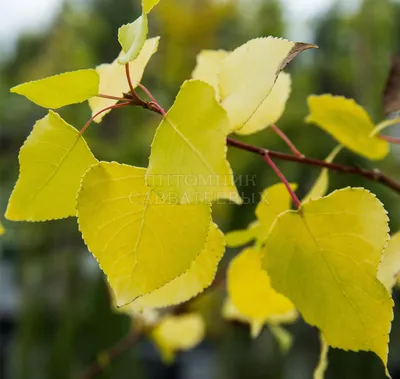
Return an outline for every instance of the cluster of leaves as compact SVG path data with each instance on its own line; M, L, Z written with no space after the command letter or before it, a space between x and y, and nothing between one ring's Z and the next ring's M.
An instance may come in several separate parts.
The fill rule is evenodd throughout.
M136 93L147 63L158 48L159 37L147 39L148 14L158 1L142 0L143 13L135 22L120 27L118 37L123 50L114 61L96 68L65 73L14 87L11 91L23 95L42 107L54 109L88 100L93 114L87 125L79 132L52 110L36 124L20 151L20 174L7 208L6 219L18 221L44 221L76 216L83 239L107 277L118 308L136 317L141 317L152 326L151 336L159 346L166 361L172 360L175 350L191 348L204 337L204 322L195 314L162 317L147 315L156 309L179 304L189 300L211 285L227 244L235 247L253 242L231 261L227 274L228 297L223 308L223 316L251 324L252 335L256 337L266 322L287 348L291 339L279 325L294 321L300 313L307 323L319 327L325 345L355 351L374 351L386 366L393 303L390 293L400 268L400 235L389 236L387 212L374 195L362 188L344 188L326 196L329 174L325 168L297 210L290 209L296 184L290 184L290 193L282 182L266 189L256 211L257 220L245 230L232 232L225 237L211 218L212 203L219 199L227 199L239 205L242 201L234 183L233 174L226 156L227 149L226 138L230 133L252 134L274 124L282 116L291 88L291 76L281 70L299 53L314 46L271 37L254 39L232 51L200 51L192 78L184 82L171 109L166 113L149 93L150 101L143 101ZM148 168L142 168L111 162L100 162L93 156L82 134L91 121L100 122L103 116L115 107L140 105L163 115L152 142ZM343 147L370 159L382 159L388 154L389 144L379 136L379 132L394 122L384 122L375 126L366 112L352 100L329 95L309 96L309 120L329 133L341 143L326 159L330 163Z

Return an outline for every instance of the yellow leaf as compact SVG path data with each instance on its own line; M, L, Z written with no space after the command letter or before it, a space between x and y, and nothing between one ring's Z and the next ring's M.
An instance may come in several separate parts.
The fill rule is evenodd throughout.
M81 177L89 167L97 162L83 138L76 129L67 123L55 112L49 111L48 115L36 122L34 128L22 147L19 154L20 172L19 178L11 195L5 217L15 221L43 221L68 217L76 215L75 204L76 196L79 188Z
M122 97L124 93L130 92L130 88L126 76L125 67L120 65L117 58L110 64L103 64L97 67L96 70L100 78L99 93L118 97ZM134 88L140 83L146 66L152 56L157 51L159 40L159 36L151 39L146 40L139 54L136 59L129 63L131 79ZM117 100L98 97L89 98L89 103L93 115L104 108L116 104ZM95 122L100 122L105 115L112 110L107 110L109 111L103 112L94 119Z
M144 44L147 37L148 29L148 21L146 13L143 13L139 18L132 23L126 24L120 27L118 31L118 40L120 44L125 55L120 56L118 59L118 63L125 64L136 59L140 52Z
M353 100L338 96L326 95L317 96L313 95L308 97L309 114L306 119L307 122L316 124L329 133L343 145L356 153L372 160L382 159L388 154L389 146L387 142L375 136L370 135L373 131L375 127L367 112Z
M0 236L4 234L5 232L5 230L3 225L0 221Z
M190 80L183 84L174 104L159 126L153 141L146 180L159 196L171 203L208 203L219 198L229 199L240 204L241 199L234 184L232 171L226 157L226 137L229 132L229 123L225 112L216 100L213 88L208 84L198 80Z
M145 169L116 163L101 162L91 167L83 178L77 201L77 212L80 230L89 249L98 261L108 280L115 294L118 306L126 305L138 297L153 291L169 282L186 271L203 248L210 223L210 207L206 205L176 205L166 204L145 185Z
M378 273L378 279L385 285L386 289L390 292L396 283L398 274L400 273L400 232L395 233L389 241L387 246L383 254L383 259L379 266Z
M294 310L294 305L285 297L274 290L271 286L270 279L266 271L262 269L261 262L261 255L259 250L254 248L249 248L244 250L231 261L229 267L227 274L227 286L230 299L239 312L250 319L254 322L260 325L264 324L270 316L286 314Z
M68 105L82 102L98 94L99 90L99 77L96 71L92 69L86 69L64 73L34 81L24 83L11 88L10 92L22 95L38 105L47 108L51 108L56 109Z
M217 100L219 101L219 92L218 75L221 65L222 61L229 55L229 52L222 50L203 50L197 55L196 62L196 66L192 74L192 78L195 79L201 80L209 84L214 88L216 95Z
M279 344L281 350L284 354L288 352L291 348L293 344L293 338L292 334L282 327L278 325L270 325L269 327L271 332Z
M290 209L291 201L291 197L283 183L278 183L267 188L263 193L260 201L256 208L255 214L260 222L260 227L258 233L258 238L264 241L272 225L279 214ZM293 183L289 184L293 190L296 190L297 185Z
M223 106L226 110L231 124L231 129L235 131L245 126L260 107L271 91L279 73L297 54L306 49L316 47L313 45L293 42L281 39L270 37L265 38L260 38L251 40L235 50L222 62L219 74L219 84L221 100Z
M142 0L142 4L143 12L147 14L151 11L154 6L158 4L160 0Z
M385 210L375 196L366 190L358 188L347 188L334 192L326 197L306 203L297 211L288 211L278 216L266 239L263 266L270 276L273 287L291 300L299 310L306 322L319 328L330 346L355 351L374 351L387 366L388 338L392 317L392 300L388 292L375 276L388 238L388 218Z
M314 372L313 379L324 379L326 370L327 370L328 364L328 358L329 346L326 342L322 334L320 334L321 348L320 356L318 364Z
M285 109L286 103L289 97L291 89L291 78L289 74L281 72L278 77L269 94L241 129L236 131L237 134L246 135L258 132L275 123L280 119Z
M254 320L247 316L241 313L233 304L231 299L228 296L223 303L222 314L225 319L230 320L236 320L241 322L250 324L251 330L251 334L252 338L256 338L260 333L262 329L263 325L259 320ZM266 322L270 328L274 326L278 326L281 324L291 323L295 321L298 317L298 313L294 310L287 313L279 315L273 315L269 316Z
M327 168L322 168L321 172L313 186L308 193L301 202L306 202L311 199L316 199L321 197L325 195L328 190L329 184L329 172ZM326 162L331 163L342 149L343 148L341 145L337 145L325 160Z
M138 309L149 308L156 308L174 305L184 302L194 297L200 293L211 284L215 276L218 264L223 255L225 247L223 234L214 223L211 223L206 243L201 252L192 263L189 269L184 273L166 284L160 288L150 293L139 298L126 307Z
M173 316L174 315L167 316L161 321L159 325L154 328L152 332L152 338L159 348L161 352L163 359L166 363L171 363L173 360L177 351L185 350L189 350L193 348L203 340L205 333L204 321L200 315L195 313L188 314Z
M245 229L241 230L237 230L229 232L225 235L225 242L228 247L236 247L244 245L248 243L257 238L260 233L260 224L258 221L254 221Z

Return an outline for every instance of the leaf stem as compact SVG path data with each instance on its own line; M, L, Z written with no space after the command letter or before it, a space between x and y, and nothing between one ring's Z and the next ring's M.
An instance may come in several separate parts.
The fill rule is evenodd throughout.
M300 208L301 204L297 196L291 187L288 181L284 175L280 170L275 164L271 158L269 152L267 151L263 156L268 165L272 168L283 183L287 189L292 199L294 206L298 209Z
M379 135L379 138L388 142L391 143L395 144L399 144L400 146L400 138L384 135Z
M99 94L96 96L99 97L109 99L121 101L127 101L127 98L112 96L113 95Z
M300 157L304 157L304 155L298 150L294 144L290 139L276 124L272 124L271 127L274 132L284 141L291 150L295 156Z
M92 116L87 122L81 130L80 129L79 135L82 135L89 126L98 115L108 110L116 108L120 108L131 104L131 102L129 101L121 103L112 105L104 108Z
M136 330L129 334L110 348L98 354L98 358L103 357L103 359L98 359L94 362L82 372L79 378L84 379L92 379L94 378L103 371L105 364L101 362L105 360L108 364L124 352L130 347L138 343L143 335L143 333L140 329Z
M143 102L144 102L136 92L132 83L130 75L130 70L129 63L128 63L126 64L125 65L125 70L126 76L130 90L132 96L135 102L139 104Z

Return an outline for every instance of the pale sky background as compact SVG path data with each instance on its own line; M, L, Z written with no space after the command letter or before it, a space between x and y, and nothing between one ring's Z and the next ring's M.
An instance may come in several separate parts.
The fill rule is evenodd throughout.
M37 32L48 26L53 18L59 11L63 0L0 0L0 52L3 54L12 52L16 39L21 33L28 32ZM317 16L325 12L333 3L338 2L350 12L357 10L361 0L282 0L284 7L285 20L291 22L291 30L289 30L290 38L294 33L298 39L307 39L307 23ZM244 1L256 1L254 0L241 0ZM85 2L85 0L80 0L80 2Z

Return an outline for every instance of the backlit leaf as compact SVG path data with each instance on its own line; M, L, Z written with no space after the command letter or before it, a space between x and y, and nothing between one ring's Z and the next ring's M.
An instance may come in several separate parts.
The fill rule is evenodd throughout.
M178 315L175 316L171 315L164 318L159 325L154 328L152 332L152 338L160 349L163 359L167 363L172 363L173 360L177 351L188 350L192 349L203 340L205 333L204 321L200 315L195 313L188 314Z
M22 95L38 105L43 107L56 109L71 104L80 103L98 94L99 90L99 77L96 71L92 69L86 69L64 73L34 81L24 83L11 88L10 92Z
M118 62L121 64L125 64L136 59L140 52L144 44L147 37L148 29L148 21L146 13L144 13L136 20L132 23L126 24L120 27L118 31L118 39L123 51L125 54L118 58Z
M96 70L100 78L99 93L118 97L122 97L124 93L130 92L130 88L126 76L125 67L120 65L117 58L110 64L103 64L97 67ZM159 36L151 39L146 40L139 54L136 59L129 63L131 81L134 88L140 83L146 66L152 56L157 51L159 40ZM89 103L93 115L104 108L116 104L117 100L98 97L89 98ZM112 110L104 111L93 120L99 123L105 115Z
M239 312L250 319L255 324L262 325L272 316L286 314L295 310L294 305L285 297L274 290L271 286L270 279L266 271L262 269L261 262L261 255L260 250L253 248L249 248L244 250L231 261L227 274L227 286L230 299Z
M229 123L225 112L216 100L213 88L207 83L197 80L190 80L183 84L174 104L159 126L153 141L146 180L159 196L171 203L208 203L219 198L229 199L240 204L241 199L234 184L232 171L226 157L226 137L229 132Z
M200 293L211 284L215 276L218 264L223 255L225 247L223 234L214 223L211 223L206 243L201 252L192 263L189 269L184 273L166 284L160 288L150 293L139 298L127 306L138 309L153 307L155 308L164 307L181 303L187 301Z
M229 55L229 52L222 50L203 50L197 55L196 62L196 66L192 74L192 78L195 79L201 80L209 84L214 88L216 95L218 101L220 97L219 94L219 90L218 75L221 65L222 61Z
M257 132L277 122L281 117L285 109L286 103L289 97L291 89L291 76L287 73L281 72L278 77L269 94L241 129L237 130L236 134L247 135Z
M267 188L263 193L260 201L256 208L255 214L260 222L260 227L258 233L258 238L264 241L273 223L279 214L290 209L291 201L291 197L283 183L278 183ZM293 183L289 184L293 190L296 190L297 185Z
M386 366L388 349L388 338L392 317L392 300L388 292L375 275L382 257L382 253L388 239L388 221L386 211L374 195L363 189L347 188L334 192L326 197L305 203L299 211L288 211L278 216L266 240L263 266L270 276L273 287L291 300L299 310L306 322L319 328L329 346L356 351L373 351L378 355Z
M150 12L154 6L158 4L160 0L142 0L142 4L143 12L146 13L146 14Z
M385 285L386 289L390 292L396 283L398 274L400 273L400 232L395 233L389 241L387 246L384 252L382 261L379 266L378 273L378 279Z
M20 172L19 177L9 201L5 217L15 221L41 221L76 216L75 202L81 178L88 168L97 162L83 138L76 129L67 123L55 112L49 111L48 115L36 122L34 128L22 147L19 154Z
M329 172L327 168L322 168L321 172L316 181L308 193L301 202L305 202L311 199L315 199L319 198L323 196L327 193L329 185ZM333 150L325 160L326 162L331 163L342 149L343 147L339 145L333 149Z
M145 169L116 163L101 162L91 167L83 178L77 201L78 218L80 230L89 249L98 261L108 280L115 294L118 306L126 305L138 297L153 291L186 272L204 246L210 223L210 207L206 205L176 205L166 204L145 185Z
M286 40L271 37L254 39L246 43L235 50L222 62L221 68L219 74L219 82L221 101L228 114L230 121L232 130L237 130L243 128L250 120L270 93L281 70L297 55L304 50L315 47L314 45L300 43L296 43Z
M225 235L225 242L228 247L236 247L244 245L248 243L257 238L260 233L260 223L257 221L253 221L255 222L250 223L247 229L240 230L236 230L229 232Z
M374 130L375 126L367 112L359 105L354 100L345 98L340 96L324 95L317 96L313 95L308 97L309 114L306 119L307 122L314 123L329 133L343 145L356 153L373 160L382 159L388 154L389 146L387 142L375 136L370 136Z

